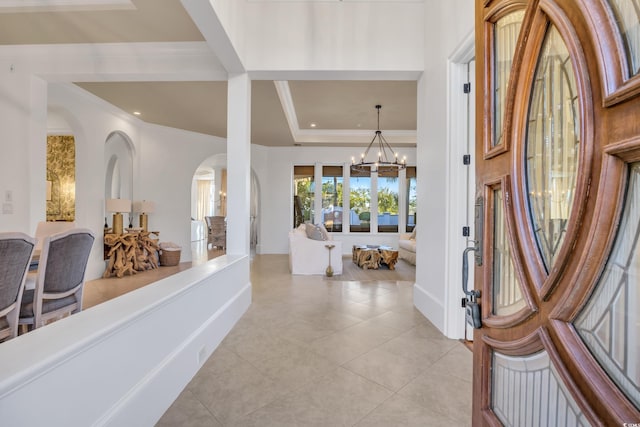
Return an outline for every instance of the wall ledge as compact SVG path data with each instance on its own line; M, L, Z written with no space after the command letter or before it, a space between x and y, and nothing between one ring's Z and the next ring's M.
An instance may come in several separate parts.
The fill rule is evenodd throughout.
M137 425L156 422L249 306L251 301L251 287L249 275L249 257L226 255L194 267L1 344L0 359L0 410L7 425L34 425L53 424L82 425L109 424L115 420L121 425ZM45 402L56 411L32 411L33 401ZM92 397L88 403L85 395L89 390Z

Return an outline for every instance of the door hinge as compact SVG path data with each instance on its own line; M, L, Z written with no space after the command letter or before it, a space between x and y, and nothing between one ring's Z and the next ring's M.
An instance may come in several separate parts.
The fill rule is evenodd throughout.
M469 237L470 235L470 227L468 226L463 226L462 229L462 233L463 237Z
M471 156L470 154L467 154L463 155L463 164L466 165L470 165L471 163Z
M466 95L467 94L471 92L471 83L469 82L463 84L463 91Z

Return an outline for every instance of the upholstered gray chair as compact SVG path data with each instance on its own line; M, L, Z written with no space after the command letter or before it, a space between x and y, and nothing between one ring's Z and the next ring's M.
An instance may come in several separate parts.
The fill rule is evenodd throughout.
M26 289L23 295L19 320L19 325L27 325L31 330L44 325L49 321L60 318L65 315L76 313L82 310L82 296L88 259L94 240L94 234L88 229L78 228L46 237L43 243L34 289Z
M18 319L25 281L31 259L37 240L23 233L0 233L0 340L10 339L17 335L18 327Z

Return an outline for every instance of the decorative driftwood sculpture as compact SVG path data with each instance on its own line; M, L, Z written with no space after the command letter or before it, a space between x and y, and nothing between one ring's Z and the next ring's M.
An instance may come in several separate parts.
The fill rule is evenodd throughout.
M118 277L123 277L125 273L134 274L141 271L158 268L158 260L157 256L158 246L158 238L151 238L152 234L158 235L158 232L147 232L142 231L122 234L105 234L104 239L105 246L109 248L107 255L108 259L107 267L103 275L104 278L115 276Z
M377 249L373 249L364 247L354 247L353 251L355 263L360 267L364 269L378 269L380 261L380 255Z
M379 248L380 258L380 262L388 265L390 270L395 270L395 265L398 259L398 251L396 250Z
M353 246L352 258L354 263L364 269L378 269L382 263L387 264L390 270L394 270L398 259L398 251L388 247L382 247L372 248L365 246Z

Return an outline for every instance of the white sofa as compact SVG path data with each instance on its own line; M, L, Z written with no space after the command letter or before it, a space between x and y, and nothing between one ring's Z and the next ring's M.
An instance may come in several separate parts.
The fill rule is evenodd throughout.
M331 251L331 265L335 276L336 275L342 274L343 267L342 258L342 241L337 241L332 239L331 235L327 234L324 236L329 240L313 240L308 237L305 228L304 224L289 232L289 265L291 273L295 275L324 275L329 262L329 249L324 245L336 245Z
M416 265L416 250L415 227L413 233L402 233L399 235L398 252L398 257L405 260L411 264Z

